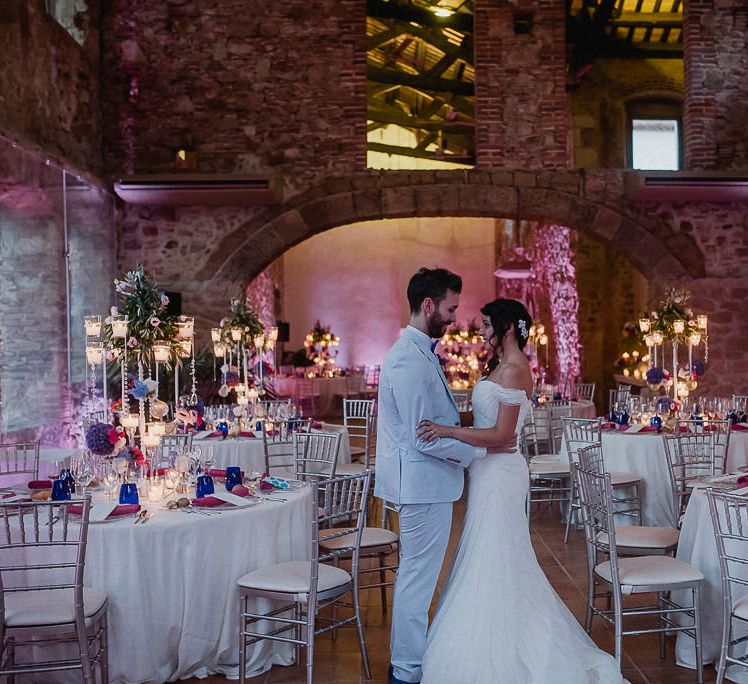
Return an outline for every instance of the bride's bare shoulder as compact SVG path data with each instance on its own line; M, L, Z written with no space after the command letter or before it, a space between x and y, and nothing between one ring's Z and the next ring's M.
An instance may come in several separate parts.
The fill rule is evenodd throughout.
M498 370L493 380L505 388L521 390L527 392L532 390L532 381L528 366L518 363L507 364Z

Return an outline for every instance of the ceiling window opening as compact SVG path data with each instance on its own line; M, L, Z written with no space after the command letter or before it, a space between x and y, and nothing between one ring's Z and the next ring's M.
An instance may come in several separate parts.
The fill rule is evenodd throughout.
M678 119L632 118L631 123L631 137L632 165L634 169L647 170L680 170L680 127Z

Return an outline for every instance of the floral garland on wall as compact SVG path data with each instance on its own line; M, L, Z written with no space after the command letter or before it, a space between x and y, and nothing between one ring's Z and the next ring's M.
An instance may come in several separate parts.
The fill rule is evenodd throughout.
M246 299L249 306L255 311L260 322L268 329L274 326L275 322L278 317L275 308L275 299L278 286L276 279L270 271L277 270L272 264L247 285L245 292Z
M550 305L558 369L558 381L573 380L580 376L581 370L578 316L579 301L576 280L576 268L573 262L573 252L571 246L571 229L557 225L539 226L534 232L532 249L533 257L532 262L536 280L546 289L548 301Z

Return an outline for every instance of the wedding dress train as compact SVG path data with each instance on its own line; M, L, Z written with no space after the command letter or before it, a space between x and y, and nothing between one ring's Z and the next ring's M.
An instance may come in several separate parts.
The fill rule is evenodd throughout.
M520 452L512 454L492 454L473 462L469 469L467 507L460 543L433 623L429 631L427 649L423 662L422 684L582 684L623 682L615 658L597 647L556 594L537 561L531 542L525 510L525 500L528 487L528 469ZM530 406L524 391L506 388L485 378L476 385L472 398L475 428L495 426L500 404L520 405L518 427L522 425Z

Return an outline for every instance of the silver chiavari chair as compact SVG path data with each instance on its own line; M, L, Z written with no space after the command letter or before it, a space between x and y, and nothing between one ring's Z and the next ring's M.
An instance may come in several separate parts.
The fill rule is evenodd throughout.
M675 425L675 434L692 433L690 434L712 433L714 437L714 448L715 452L714 461L715 475L720 475L727 472L727 461L731 430L731 424L729 420L707 420L685 419L677 419Z
M343 403L343 410L344 426L347 430L350 442L352 464L338 464L336 471L338 475L358 474L366 469L371 469L374 473L374 464L373 460L376 399L345 399Z
M16 478L21 475L28 476L28 480L34 480L38 478L39 460L39 441L32 441L0 444L0 485L6 476Z
M455 403L459 412L469 412L471 409L471 393L467 390L453 390L452 393Z
M181 453L192 449L193 433L177 433L179 434L163 435L156 455L156 468L167 467L173 467L177 456Z
M663 435L663 440L668 462L675 522L679 527L691 494L694 483L704 478L722 474L716 467L715 433L709 432L699 433L678 433L669 437Z
M81 682L96 684L95 668L98 664L100 682L108 682L107 649L107 595L102 591L84 585L87 534L91 499L87 498L58 501L0 502L0 681L12 681L16 675L37 675L34 681L44 681L43 675L58 671L80 671ZM39 661L17 658L34 646L46 643L68 644L68 648L56 657Z
M732 408L739 411L744 412L748 410L748 395L742 395L732 394Z
M631 396L631 385L619 385L617 389L610 389L609 394L608 411L617 410L626 407Z
M258 403L262 410L262 415L270 418L271 419L282 418L285 416L279 415L284 411L288 410L288 407L292 406L292 397L281 399L271 399L259 400Z
M246 682L247 647L265 639L295 644L298 663L300 646L306 646L306 683L313 684L315 637L346 625L356 625L365 678L371 677L359 602L359 578L360 546L365 520L365 511L370 481L370 471L358 475L337 477L317 482L320 498L312 497L311 561L291 561L274 564L252 571L237 580L241 599L240 652L240 683ZM256 612L254 604L250 607L250 599L270 599L276 607L267 613ZM325 552L320 542L331 543L337 539L346 539L345 545ZM337 566L336 560L348 556L351 561L351 573ZM337 607L346 609L347 615L338 618ZM324 537L320 540L320 529L324 525ZM319 613L322 606L333 610ZM318 516L318 505L321 501L322 514ZM347 594L351 596L351 601L343 601Z
M594 398L596 383L574 383L571 392L571 399L577 401L581 400L594 401Z
M573 463L577 459L576 454L580 448L602 443L601 419L584 419L565 417L562 421L563 431L570 471ZM579 502L573 477L571 483L571 501L568 513L563 543L567 543L572 521L579 510Z
M339 432L310 432L297 432L293 433L295 457L295 476L298 480L315 482L319 480L333 477L336 473L336 466L339 453L341 436Z
M655 633L660 635L661 656L664 656L665 634L671 632L683 632L694 638L696 647L697 681L703 683L701 612L701 588L705 578L699 570L670 556L660 555L619 558L614 515L610 474L586 469L575 463L574 468L586 537L588 566L588 593L585 629L589 634L594 616L600 617L614 628L615 657L620 666L623 651L622 646L623 635ZM630 608L623 608L623 594L657 593L657 603L649 606L636 605ZM691 590L692 602L690 606L681 606L671 600L669 593L676 590ZM657 616L659 623L658 627L645 627L639 622L640 616ZM599 598L612 599L613 609L598 608L595 601ZM629 629L624 629L624 623L631 616L638 621Z
M730 650L746 641L745 633L748 628L748 499L744 496L714 491L710 487L707 491L710 513L718 554L721 574L723 611L722 638L718 666L717 684L722 684L727 664L748 668L748 654L740 656Z
M294 473L296 466L296 444L294 436L296 432L308 432L311 425L311 418L306 419L262 420L262 433L264 456L265 472L281 475L290 476Z

